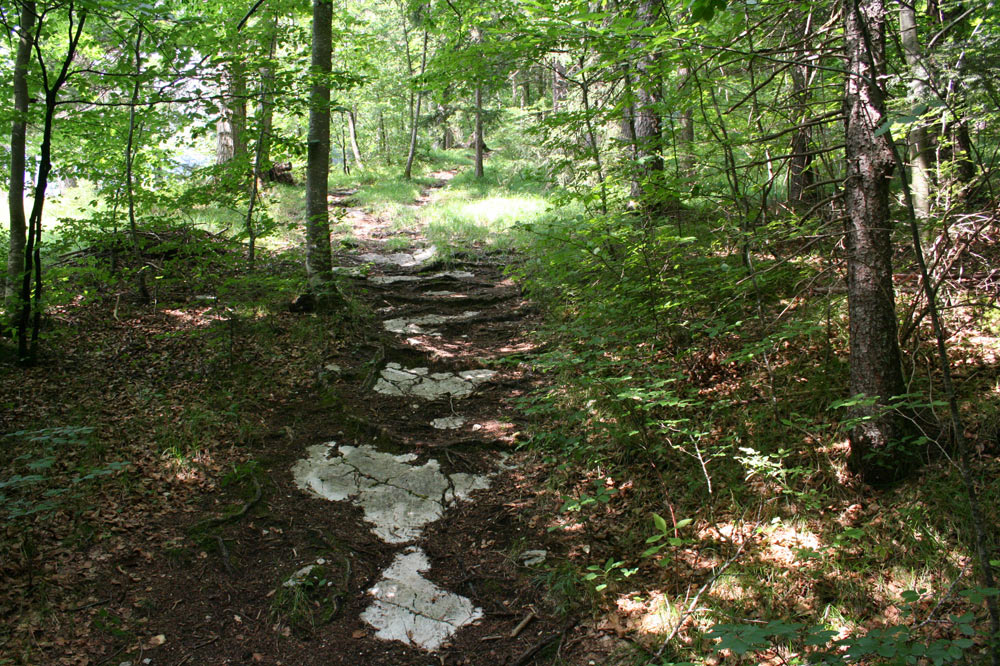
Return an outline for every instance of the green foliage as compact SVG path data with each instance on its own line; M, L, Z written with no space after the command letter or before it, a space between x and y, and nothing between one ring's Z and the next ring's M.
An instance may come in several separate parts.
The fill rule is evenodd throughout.
M271 615L274 621L285 624L302 633L309 634L328 622L338 613L350 579L351 569L349 560L343 556L340 566L319 557L316 563L303 568L281 581L271 603Z
M86 497L92 481L115 473L127 467L128 463L119 461L100 464L88 464L87 459L93 456L95 444L92 438L94 429L89 427L68 426L13 432L2 437L8 445L27 451L13 458L6 467L11 473L0 481L0 511L10 520L24 519L39 514L43 515L72 506Z
M928 639L904 624L872 629L864 633L834 640L838 632L821 625L807 625L776 620L761 624L715 624L705 637L718 640L712 648L716 651L728 651L736 655L759 654L779 648L801 651L794 663L817 664L881 663L901 666L905 665L929 663L935 666L959 662L966 663L966 658L977 644L973 639L977 634L971 613L959 616L951 615L947 621L956 634L951 638ZM903 594L903 600L916 600L920 595L912 590Z
M692 523L694 519L688 518L680 520L671 528L662 516L653 513L653 521L656 533L646 539L646 545L652 544L639 556L644 558L659 554L666 547L679 547L693 542L689 539L684 539L677 536L678 531ZM666 565L669 560L661 560L661 565Z

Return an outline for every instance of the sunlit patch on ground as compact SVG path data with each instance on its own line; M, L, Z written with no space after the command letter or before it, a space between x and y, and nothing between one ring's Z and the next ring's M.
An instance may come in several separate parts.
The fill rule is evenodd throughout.
M434 314L411 317L404 317L385 320L382 325L386 331L399 334L440 336L439 332L432 327L454 322L466 321L479 315L479 311L467 311L457 315L438 315Z
M400 267L413 267L418 266L434 257L436 253L436 249L433 246L409 253L402 252L387 254L367 253L363 254L358 257L361 261L366 262L383 265L392 265Z

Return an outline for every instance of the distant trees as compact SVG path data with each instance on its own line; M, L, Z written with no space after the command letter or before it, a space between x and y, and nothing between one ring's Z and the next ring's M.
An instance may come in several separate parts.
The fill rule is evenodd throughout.
M964 200L990 192L998 97L991 77L1000 29L993 8L981 17L952 0L934 0L923 13L906 4L891 14L882 0L851 0L846 7L829 1L802 7L768 1L728 8L719 0L589 0L420 3L366 0L333 12L329 2L316 0L311 19L291 6L270 6L246 17L216 3L200 12L184 6L37 4L38 0L18 0L17 46L4 53L12 78L7 129L11 137L9 186L10 237L5 304L23 322L40 312L41 212L52 164L85 150L101 159L76 159L73 175L94 179L112 205L103 224L138 235L162 184L177 176L168 154L193 141L233 168L235 185L222 193L247 216L233 236L254 245L261 223L259 182L276 156L307 161L306 263L310 290L323 294L331 289L327 188L330 160L330 112L335 109L346 122L340 161L398 164L410 177L432 139L444 148L461 143L474 151L476 173L484 173L484 135L516 116L519 131L505 137L572 193L596 223L609 224L639 209L649 241L663 228L683 237L685 224L708 206L724 212L715 232L721 252L737 252L744 278L755 284L760 257L787 257L787 233L811 234L808 244L832 239L830 272L846 279L852 368L843 388L856 399L851 417L852 467L872 482L894 476L912 450L906 418L894 407L906 384L898 338L892 260L898 248L893 235L894 178L900 176L889 143L893 134L908 137L903 153L925 239L942 233L938 247L948 246L943 219ZM35 199L29 216L23 208L24 173L34 169ZM122 34L131 42L136 29L145 35L142 46L104 48ZM99 135L70 125L85 117L109 130ZM617 262L630 253L620 238L606 246ZM916 329L922 309L914 304L903 338ZM88 15L101 25L90 34L83 27ZM23 345L32 338L27 328L17 333Z

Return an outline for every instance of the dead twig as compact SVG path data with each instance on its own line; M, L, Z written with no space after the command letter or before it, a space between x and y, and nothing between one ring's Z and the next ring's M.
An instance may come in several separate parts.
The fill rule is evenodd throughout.
M530 622L536 618L536 614L532 611L527 614L509 634L509 638L513 639L517 637L527 626Z
M219 639L218 634L194 646L188 654L175 664L175 666L182 666L190 661L194 656L194 652L215 642Z

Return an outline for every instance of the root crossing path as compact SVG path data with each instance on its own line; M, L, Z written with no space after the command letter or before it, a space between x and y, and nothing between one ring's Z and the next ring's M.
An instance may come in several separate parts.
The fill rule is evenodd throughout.
M157 648L154 664L418 665L477 664L493 666L551 662L547 656L573 643L565 620L546 612L537 580L544 571L546 526L532 518L531 505L538 479L511 456L518 433L511 398L528 390L528 379L508 357L531 349L524 335L532 315L515 284L504 278L500 257L471 252L445 263L419 233L393 231L391 225L350 206L348 195L333 199L353 224L357 245L336 258L349 289L378 313L380 335L360 351L346 351L317 370L315 398L291 412L288 423L265 446L265 507L207 537L206 558L222 565L192 568L181 583L213 591L187 600L179 589L172 641ZM435 195L431 187L415 205ZM453 174L442 173L440 187Z

